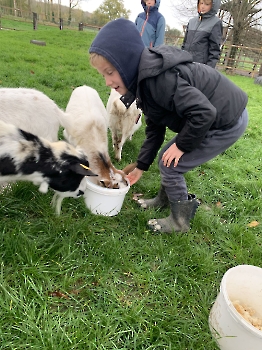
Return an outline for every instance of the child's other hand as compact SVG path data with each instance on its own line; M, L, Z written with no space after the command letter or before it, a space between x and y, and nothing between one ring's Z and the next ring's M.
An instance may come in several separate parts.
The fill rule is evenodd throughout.
M172 161L174 160L174 167L176 167L179 161L179 160L184 153L185 152L183 152L177 148L176 144L174 143L165 151L162 157L162 160L165 166L169 167Z
M137 182L141 177L143 173L143 171L137 168L134 169L134 170L127 175L126 176L126 177L129 181L130 182L130 186L131 186Z

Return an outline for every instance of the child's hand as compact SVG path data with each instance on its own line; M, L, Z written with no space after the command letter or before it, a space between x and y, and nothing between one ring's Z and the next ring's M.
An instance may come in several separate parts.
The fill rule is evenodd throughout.
M184 153L185 152L183 152L177 148L176 144L174 143L165 151L162 157L162 160L165 166L169 167L172 161L174 160L174 167L176 167L179 161L179 160Z
M139 180L143 173L143 171L137 168L134 169L134 170L127 175L126 176L126 177L129 181L130 182L130 186L131 186L137 182Z

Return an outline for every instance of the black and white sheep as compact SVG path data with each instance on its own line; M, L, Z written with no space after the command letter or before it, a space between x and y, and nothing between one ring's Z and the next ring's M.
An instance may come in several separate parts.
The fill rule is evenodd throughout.
M76 148L64 141L51 142L26 131L22 130L11 124L0 121L0 182L26 181L30 181L39 186L39 191L45 193L51 188L56 192L52 202L56 209L56 213L60 215L62 200L66 197L77 197L85 193L86 185L85 176L92 176L96 175L89 169L89 163L86 156L81 149Z

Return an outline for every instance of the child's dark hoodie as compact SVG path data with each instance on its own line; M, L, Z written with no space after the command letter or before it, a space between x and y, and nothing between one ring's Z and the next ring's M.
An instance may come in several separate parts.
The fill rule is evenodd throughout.
M227 78L216 70L200 63L194 63L190 53L171 46L162 45L151 49L144 47L135 25L129 21L122 18L109 23L100 30L89 51L98 53L104 56L118 71L129 91L121 100L127 107L136 97L138 106L144 111L146 122L146 138L143 144L138 157L138 169L147 170L154 160L164 140L166 126L178 134L176 141L177 147L184 152L189 152L200 145L209 129L228 129L235 125L247 104L247 95ZM121 48L126 37L128 49ZM111 41L112 31L116 37Z

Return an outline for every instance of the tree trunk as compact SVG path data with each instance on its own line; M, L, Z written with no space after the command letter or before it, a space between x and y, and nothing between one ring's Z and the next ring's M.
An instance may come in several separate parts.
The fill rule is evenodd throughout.
M69 11L68 22L69 27L70 26L72 18L72 11L71 7L69 7Z
M17 14L17 9L16 0L13 1L14 7L14 15L16 18Z
M72 0L70 0L69 3L69 7L68 22L69 27L71 25L72 15Z
M260 68L258 74L258 76L262 76L262 65L261 63Z
M232 46L229 54L228 65L228 67L232 67L233 69L235 62L236 56L238 51L238 47L235 47L240 45L240 38L242 33L239 29L238 31L235 30L233 34L232 41L232 45L236 45L234 46Z

